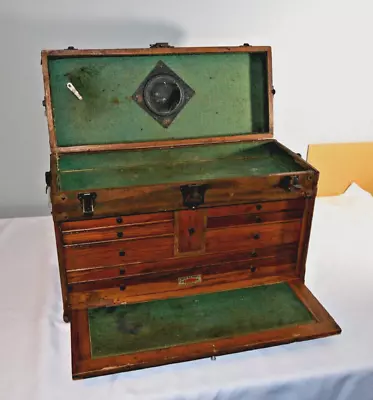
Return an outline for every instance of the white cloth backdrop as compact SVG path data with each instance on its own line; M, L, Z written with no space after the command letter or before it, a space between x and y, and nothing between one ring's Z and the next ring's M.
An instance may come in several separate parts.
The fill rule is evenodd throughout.
M317 198L307 266L306 284L341 326L342 335L219 357L214 361L208 359L72 382L70 366L70 327L62 321L59 280L52 222L50 217L10 219L0 220L0 369L0 399L23 400L130 399L223 399L330 400L358 400L373 399L373 197L354 184L342 197Z

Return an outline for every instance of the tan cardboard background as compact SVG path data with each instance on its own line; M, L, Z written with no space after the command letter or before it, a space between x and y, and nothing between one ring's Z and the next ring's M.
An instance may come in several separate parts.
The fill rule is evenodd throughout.
M308 145L307 161L317 169L320 173L318 192L318 196L330 196L339 195L345 192L352 182L356 182L359 186L373 195L373 142L361 142L357 143L340 143L318 144Z

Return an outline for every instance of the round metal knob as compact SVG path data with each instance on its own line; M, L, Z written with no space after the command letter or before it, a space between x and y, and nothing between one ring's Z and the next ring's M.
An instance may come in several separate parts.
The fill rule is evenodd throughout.
M122 238L123 236L123 232L117 232L117 236L118 238Z
M255 272L257 268L256 267L251 265L249 268L251 272Z
M255 219L256 222L258 223L262 222L262 218L260 216L256 216Z
M116 220L117 223L122 223L123 221L122 217L117 217Z
M254 237L253 235L254 239L258 240L256 239L260 239L260 235L261 234L257 233L255 235L254 233Z

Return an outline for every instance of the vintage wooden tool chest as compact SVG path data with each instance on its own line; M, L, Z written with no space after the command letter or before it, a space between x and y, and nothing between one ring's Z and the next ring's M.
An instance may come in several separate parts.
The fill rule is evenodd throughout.
M163 42L140 49L88 50L73 49L42 51L42 66L45 88L45 105L50 141L50 170L46 175L50 193L58 254L65 322L71 322L72 376L76 379L237 352L255 348L315 338L340 333L340 327L304 285L305 268L318 176L317 170L273 138L273 97L271 48L254 46L175 48Z

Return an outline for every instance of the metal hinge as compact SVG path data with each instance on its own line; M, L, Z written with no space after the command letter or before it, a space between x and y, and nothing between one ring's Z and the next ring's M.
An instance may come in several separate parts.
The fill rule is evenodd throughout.
M98 195L94 192L89 192L91 193L79 193L77 197L80 201L84 217L85 216L92 216L94 212L95 200L97 196Z
M275 95L276 93L276 91L274 87L272 85L272 90L271 91L272 95Z
M150 44L150 48L173 48L174 46L169 45L169 43L167 42L156 42L158 43Z
M67 46L69 47L65 50L75 50L77 49L73 46Z
M248 43L243 43L243 45L241 46L246 47L250 47L252 46Z

